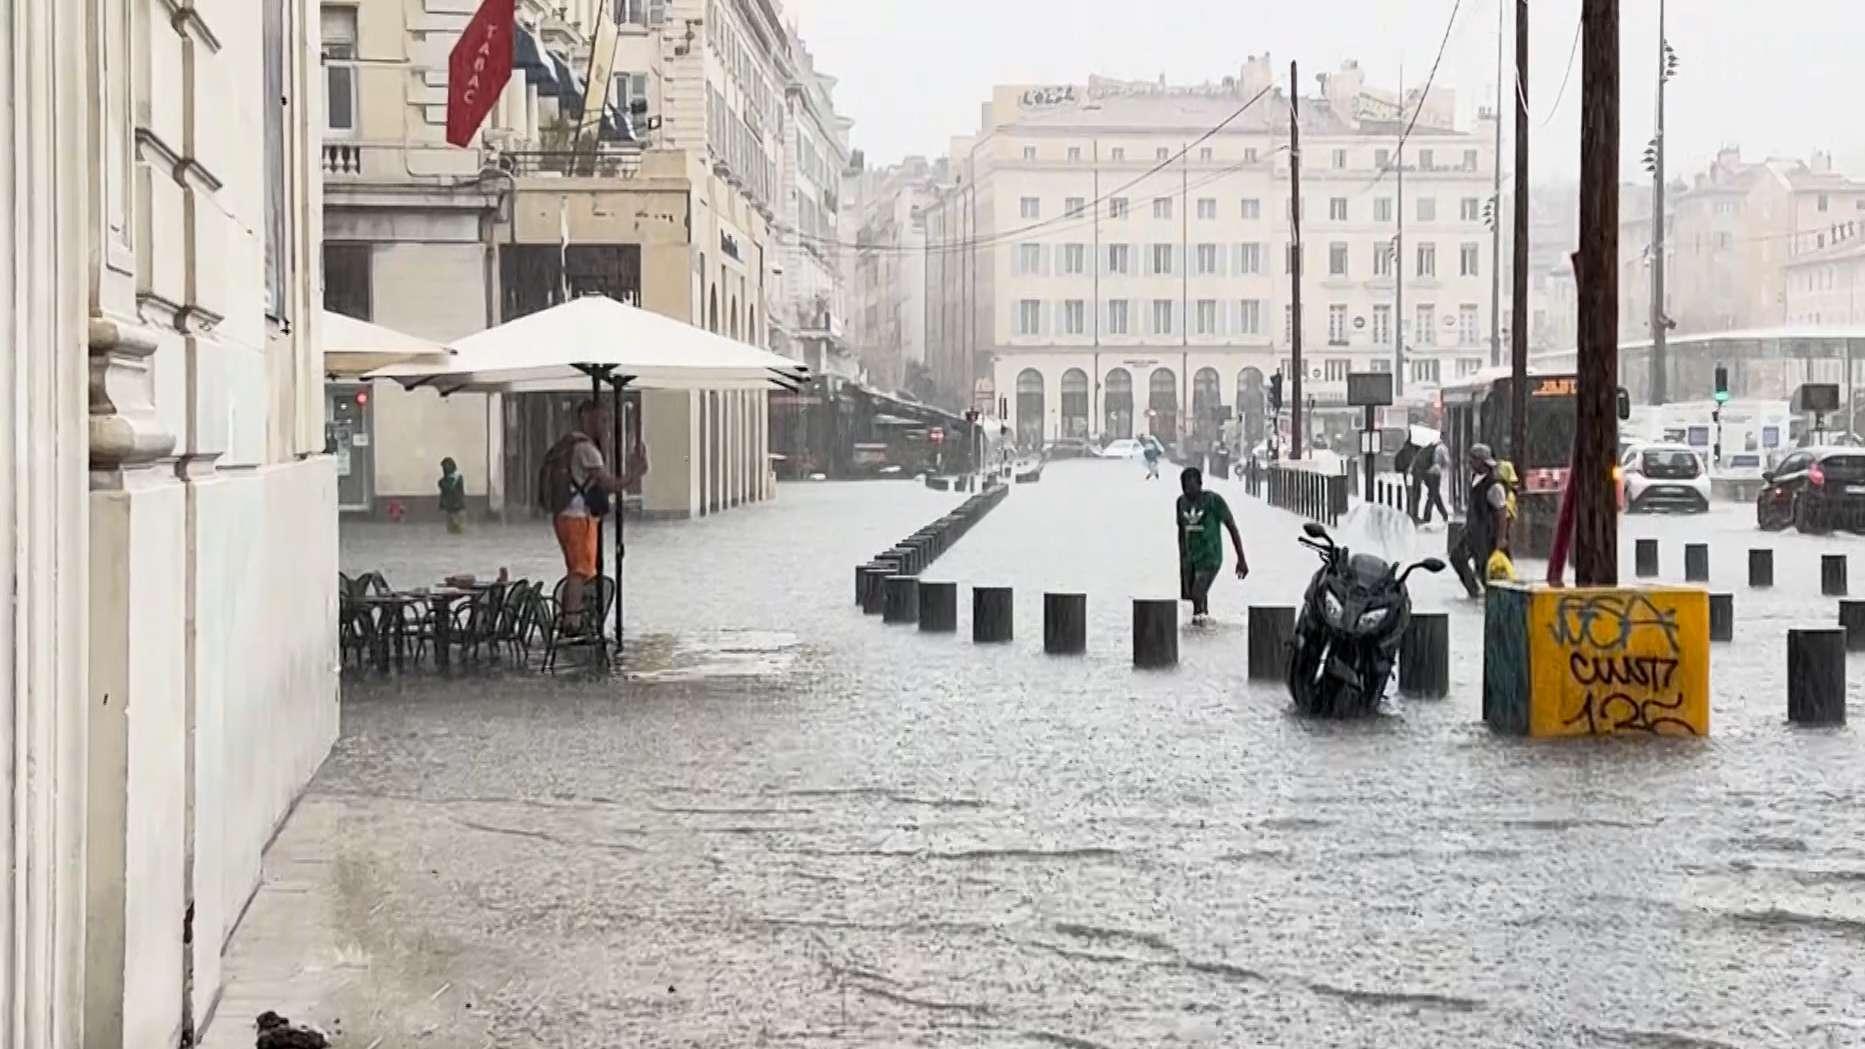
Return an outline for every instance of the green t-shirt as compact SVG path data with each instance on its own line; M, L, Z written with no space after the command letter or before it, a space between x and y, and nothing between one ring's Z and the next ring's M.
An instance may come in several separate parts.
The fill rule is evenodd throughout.
M1217 570L1223 565L1223 530L1226 523L1233 520L1227 505L1221 496L1206 489L1193 500L1181 495L1176 502L1176 515L1182 563L1193 570Z

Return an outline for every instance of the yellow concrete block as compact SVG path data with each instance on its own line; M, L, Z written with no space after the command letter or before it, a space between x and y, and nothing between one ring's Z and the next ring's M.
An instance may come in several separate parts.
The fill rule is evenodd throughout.
M1536 737L1590 736L1623 733L1700 736L1709 734L1710 653L1707 591L1681 587L1552 588L1539 584L1498 583L1489 589L1486 608L1484 719L1497 730Z

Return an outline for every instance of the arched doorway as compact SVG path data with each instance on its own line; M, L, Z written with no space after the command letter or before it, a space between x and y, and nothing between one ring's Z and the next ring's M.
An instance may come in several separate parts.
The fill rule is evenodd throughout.
M1154 368L1150 375L1148 405L1149 431L1163 443L1170 444L1178 440L1178 388L1176 375L1170 368Z
M1044 386L1042 374L1034 368L1026 368L1019 373L1016 383L1016 414L1015 418L1016 440L1019 448L1041 448L1044 437Z
M1237 408L1242 420L1242 433L1246 447L1239 452L1252 449L1265 438L1266 426L1266 392L1263 372L1255 367L1245 367L1239 374L1237 384Z
M1071 368L1064 373L1060 381L1061 417L1061 437L1084 439L1089 436L1090 412L1090 396L1088 376L1080 368Z
M1117 367L1108 371L1105 378L1103 395L1104 419L1102 435L1109 440L1129 439L1134 436L1133 419L1134 407L1132 377L1127 368Z
M1221 382L1218 372L1213 368L1200 368L1194 375L1192 391L1192 410L1194 433L1200 445L1207 447L1215 443L1222 424L1221 411L1222 407Z
M707 328L711 332L715 334L719 333L718 291L716 287L710 291Z
M741 337L739 320L740 318L739 303L736 297L731 299L730 316L730 337L736 341Z

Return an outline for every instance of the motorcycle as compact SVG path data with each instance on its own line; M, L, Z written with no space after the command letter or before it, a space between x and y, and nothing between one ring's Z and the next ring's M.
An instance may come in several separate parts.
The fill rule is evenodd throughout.
M1299 543L1319 553L1323 564L1311 579L1295 625L1288 671L1288 687L1298 713L1324 717L1352 717L1376 712L1392 669L1397 648L1409 624L1411 604L1405 581L1418 568L1437 574L1447 566L1440 558L1427 558L1404 568L1368 554L1355 554L1336 544L1322 525L1309 522Z

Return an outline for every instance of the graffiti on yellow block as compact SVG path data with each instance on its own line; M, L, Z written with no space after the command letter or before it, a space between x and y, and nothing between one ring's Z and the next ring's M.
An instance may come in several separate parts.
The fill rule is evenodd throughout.
M1532 681L1530 732L1534 736L1600 735L1619 733L1698 735L1708 734L1708 682L1707 597L1702 591L1653 589L1542 591L1535 594L1529 638Z

